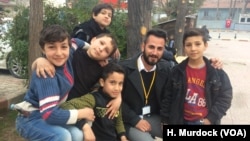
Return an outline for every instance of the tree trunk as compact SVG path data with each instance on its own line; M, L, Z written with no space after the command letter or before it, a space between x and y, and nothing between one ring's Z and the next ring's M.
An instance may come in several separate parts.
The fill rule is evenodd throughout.
M232 12L232 18L233 20L235 15L236 9L236 0L234 0Z
M241 12L241 14L246 14L246 8L248 4L249 2L250 4L250 0L243 0L243 6Z
M28 61L29 67L29 78L31 78L31 67L32 63L37 57L41 56L41 50L39 44L39 38L40 32L43 27L43 1L41 0L30 0L30 5L29 22L29 63Z
M177 13L176 23L175 28L175 39L174 37L175 42L175 46L177 49L177 56L181 56L186 54L183 51L183 47L182 42L185 26L185 22L186 24L185 18L187 10L187 2L189 1L185 0L178 0Z
M230 0L230 4L229 13L229 18L232 18L232 4L233 0Z
M143 39L143 37L145 34L145 29L148 30L151 28L151 16L152 4L152 0L128 0L128 18L127 37L127 58L129 58L140 52L140 45Z
M217 4L216 15L216 20L219 20L220 19L219 10L219 6L220 0L217 0Z

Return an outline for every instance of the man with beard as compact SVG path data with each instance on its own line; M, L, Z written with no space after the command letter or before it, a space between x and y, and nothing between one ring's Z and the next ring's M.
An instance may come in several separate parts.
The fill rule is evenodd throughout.
M162 107L162 100L166 95L166 84L169 78L170 72L170 67L167 61L162 58L165 48L167 34L165 32L159 29L150 29L147 33L143 42L141 45L141 53L129 59L119 62L123 67L126 73L125 78L122 94L122 111L124 124L127 132L127 136L130 141L154 141L154 137L162 137L161 122L160 111ZM213 58L209 60L213 63L210 64L215 68L222 68L222 63L218 58Z
M154 136L162 137L161 122L160 114L161 104L161 100L164 96L166 83L169 77L170 68L165 60L161 59L165 49L166 37L167 37L165 32L161 30L157 29L153 29L148 31L144 41L141 45L141 53L130 59L119 62L124 68L126 73L125 77L124 88L122 92L122 100L123 102L122 107L124 124L130 141L154 141Z

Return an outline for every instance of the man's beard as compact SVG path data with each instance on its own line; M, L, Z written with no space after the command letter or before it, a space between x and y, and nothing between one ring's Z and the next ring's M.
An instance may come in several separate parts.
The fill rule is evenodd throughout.
M159 60L158 57L156 62L153 62L149 60L149 55L148 57L144 51L142 56L144 60L148 65L153 66L160 61Z

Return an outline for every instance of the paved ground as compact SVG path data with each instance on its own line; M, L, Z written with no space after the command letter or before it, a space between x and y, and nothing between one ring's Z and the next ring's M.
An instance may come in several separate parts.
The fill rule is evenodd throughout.
M0 113L1 115L1 110L7 110L8 106L12 103L16 103L16 102L21 100L22 99L24 94L26 90L25 83L26 85L26 80L22 79L18 79L13 77L7 70L0 70Z
M250 111L249 113L250 105L250 94L249 96L250 88L250 74L249 76L250 68L250 32L226 31L210 30L210 34L212 37L211 41L209 41L209 47L206 52L205 55L210 58L213 57L218 57L223 61L224 65L224 69L229 76L233 87L233 99L231 108L228 111L226 116L222 120L222 124L250 124ZM9 104L14 103L18 101L23 98L23 94L24 94L26 90L25 86L25 81L21 79L17 79L11 76L8 71L4 71L0 70L0 110L4 110L7 109ZM157 141L161 141L158 138ZM219 34L221 36L218 38Z
M249 96L250 88L250 84L249 86L250 78L250 74L249 76L250 68L250 37L249 35L248 41L249 42L245 41L225 40L211 40L209 43L209 47L206 53L206 56L213 57L217 57L221 58L224 64L224 70L226 71L230 78L233 88L233 98L232 105L227 114L222 120L222 124L250 124L250 114L249 110L250 106L250 94Z

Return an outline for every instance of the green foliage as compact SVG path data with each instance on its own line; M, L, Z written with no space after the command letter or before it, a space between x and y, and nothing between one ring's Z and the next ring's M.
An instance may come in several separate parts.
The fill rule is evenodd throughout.
M193 13L197 13L198 10L201 6L205 0L195 0L195 2L193 3L188 3L188 7L191 14Z
M127 14L128 13L122 13L119 12L115 13L113 20L112 18L112 23L110 27L109 28L110 32L115 36L118 43L118 47L120 51L121 55L121 59L125 59L126 57L126 51L127 47L126 49L127 43L126 45L127 40L126 37L127 33L126 32L126 28L125 24L126 24L128 19Z
M66 7L57 8L50 5L45 5L44 8L45 13L44 22L44 26L47 26L53 24L58 24L62 26L67 29L68 32L71 33L74 26L78 23L78 19L75 15L73 10Z
M160 7L154 8L156 12L162 13L158 11L163 11L168 15L167 20L175 19L177 15L177 9L178 1L180 0L173 0L169 1L165 3L158 2L160 3ZM188 3L187 8L188 6L186 13L186 15L188 15L196 13L197 11L203 3L205 1L203 0L195 0L194 3ZM187 3L190 0L186 0Z
M61 25L66 28L69 33L71 33L74 27L78 24L89 19L91 15L92 8L97 4L98 0L88 1L90 0L79 0L75 7L71 9L67 7L63 7L57 8L49 4L44 6L44 26L53 24L57 24ZM9 31L6 36L6 40L10 40L10 45L12 48L12 55L22 61L23 66L28 66L28 59L29 35L29 8L19 7L16 9L20 12L14 17L12 28ZM121 53L122 57L126 56L126 29L125 25L127 21L127 13L115 13L115 17L112 22L112 24L109 29L113 34L116 38L118 42L118 46ZM25 67L25 72L28 72L28 67ZM33 36L38 36L37 34Z
M17 111L9 110L8 110L4 112L0 111L0 141L25 141L25 139L20 136L16 131L15 126L15 122L17 115Z
M5 40L8 40L10 45L12 48L11 56L14 58L18 58L18 59L22 65L23 66L28 66L28 48L29 30L26 29L29 29L28 20L29 11L27 8L21 7L20 6L20 10L14 19L11 27L5 37ZM28 72L28 70L24 70L26 71L24 72ZM25 68L27 69L27 67ZM27 74L29 73L25 73Z
M81 21L78 22L81 22L85 20L90 18L92 14L92 10L95 5L100 1L98 0L78 0L78 2L74 3L73 2L73 7L75 8L73 8L75 15L76 13L76 17Z

